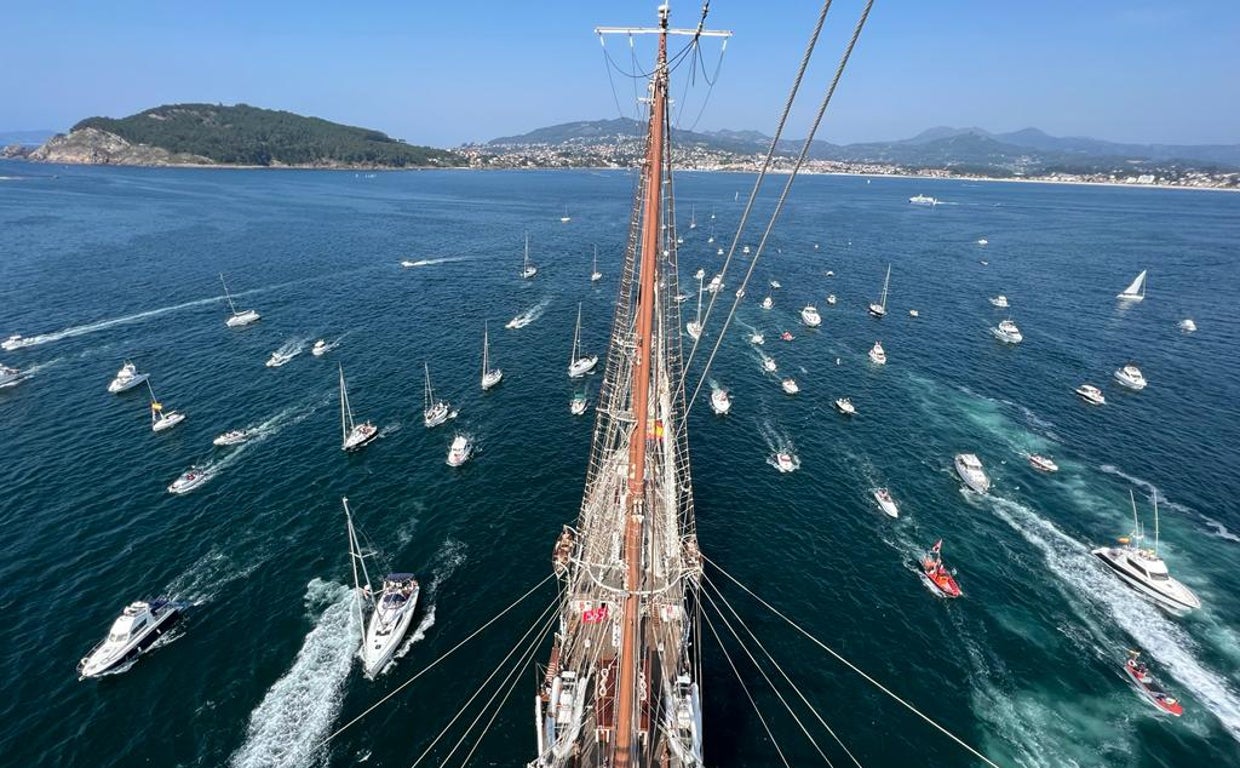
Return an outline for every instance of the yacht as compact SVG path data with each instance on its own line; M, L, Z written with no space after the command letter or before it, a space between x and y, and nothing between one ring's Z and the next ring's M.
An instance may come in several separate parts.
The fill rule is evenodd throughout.
M694 273L694 278L699 281L703 281L705 278L705 273L704 268L700 268Z
M755 331L751 335L749 340L751 344L758 345L764 345L764 337L762 333Z
M182 474L167 487L168 492L174 494L184 494L197 488L207 481L209 477L203 470L196 466L194 466Z
M920 205L933 206L937 205L939 201L936 198L922 194L917 195L909 198L909 203L916 205Z
M1178 615L1201 607L1201 601L1189 588L1170 576L1166 563L1158 554L1158 532L1157 497L1154 498L1155 544L1152 549L1141 548L1144 538L1144 531L1137 517L1135 498L1130 491L1135 526L1130 536L1119 539L1120 546L1095 548L1092 552L1129 586L1148 599Z
M273 352L270 357L265 363L266 367L272 368L281 367L295 357L295 353L287 351L282 348Z
M782 288L781 283L777 280L770 280L769 284L771 288L777 290Z
M690 337L696 341L700 338L703 329L702 316L702 302L704 270L699 269L695 276L698 282L697 299L697 309L694 319L690 321L686 324L686 331Z
M768 310L772 309L773 305L773 298L768 294L763 300L760 307L764 310Z
M314 344L311 350L312 356L320 357L330 350L331 346L323 339L319 339Z
M1023 336L1014 322L1008 319L1002 321L995 327L991 328L992 334L999 340L1005 343L1014 344L1020 343L1023 339Z
M1081 385L1074 390L1079 396L1087 402L1093 405L1104 405L1106 401L1102 391L1097 387L1091 384L1086 383Z
M446 401L438 400L434 395L429 374L429 363L424 363L425 384L424 391L424 424L428 429L442 424L455 415Z
M1000 294L989 299L989 302L994 306L1000 308L1008 308L1010 305L1009 301L1005 295Z
M890 264L887 269L881 296L879 301L869 304L868 311L873 317L880 319L885 316L887 312L886 307L888 297L890 274L892 273Z
M716 415L724 415L729 414L732 404L729 394L725 389L715 389L711 394L710 400L712 409Z
M723 289L722 275L716 274L711 280L707 287L707 292L714 294L718 293Z
M569 214L567 204L565 207L564 214L560 218L561 223L568 223L571 221L571 217Z
M163 404L156 399L148 378L147 383L151 398L150 406L152 422L152 431L161 432L176 426L186 418L185 414L172 410L165 410Z
M1188 333L1194 332L1198 329L1195 323L1190 317L1182 320L1178 324L1178 326L1183 332Z
M696 320L687 322L686 327L686 332L692 339L696 340L700 338L702 330L701 323Z
M1036 454L1031 454L1028 458L1029 462L1034 468L1044 472L1051 473L1059 471L1059 467L1051 458Z
M480 386L484 392L499 384L503 377L503 370L498 368L492 370L489 366L489 339L487 323L484 320L484 340L482 360L482 368L480 380Z
M845 397L835 399L834 404L837 410L841 413L848 416L852 416L856 414L856 409L849 398Z
M579 416L584 414L588 407L588 400L585 392L579 392L574 394L570 402L570 412L572 415Z
M988 492L991 484L978 457L970 452L955 455L954 465L958 474L968 488L983 495Z
M816 308L812 305L808 305L801 310L801 318L803 323L808 327L817 327L821 325L821 317Z
M909 309L908 312L910 316L911 317L915 318L919 317L919 311L916 309Z
M762 367L765 372L775 372L777 369L776 361L771 357L766 355L762 355Z
M797 459L792 453L785 451L780 451L775 454L775 463L778 470L782 473L787 473L795 471L798 466Z
M1147 270L1142 270L1129 286L1116 296L1120 300L1138 302L1144 300L1147 274Z
M934 594L947 598L957 598L962 596L962 591L955 579L953 572L948 570L942 563L941 556L941 550L942 540L939 540L921 560L921 579Z
M7 366L0 365L0 387L8 386L16 383L20 379L21 373L19 369Z
M567 369L569 378L579 378L594 370L598 361L598 355L584 355L581 351L581 317L582 307L580 302L569 365Z
M348 452L357 451L378 437L379 429L369 421L356 424L349 400L342 364L339 368L339 377L340 399L342 426L342 450Z
M781 385L784 392L790 395L794 395L800 392L799 386L793 378L789 377L782 380Z
M220 277L230 309L231 314L226 320L227 327L243 327L262 319L258 312L252 309L239 310L237 309L225 282L223 274L220 272Z
M885 487L874 490L873 495L881 510L890 517L895 518L899 518L899 510L897 504Z
M128 360L124 363L108 386L107 391L111 393L121 393L139 385L144 382L149 378L149 374L142 373L138 373L135 365Z
M1147 387L1147 382L1139 368L1133 364L1128 364L1115 371L1114 378L1122 385L1130 389L1138 391L1142 390Z
M251 433L247 430L231 430L214 438L213 445L222 447L240 444L249 439Z
M133 660L146 651L165 633L170 630L180 617L184 605L164 600L131 602L114 622L106 638L92 649L79 663L77 670L82 678L96 677L115 671L125 663Z
M357 606L360 619L364 607L369 606L373 609L367 623L365 634L359 654L362 660L364 675L372 677L383 669L393 657L408 630L416 607L420 589L415 577L408 573L391 573L384 577L378 595L372 590L362 550L354 528L347 498L342 499L346 517L351 561L358 600Z
M826 297L826 301L828 305L834 306L837 302L837 297L833 294L831 294Z
M744 247L743 245L742 253L748 255L751 251L750 246L746 245Z
M988 240L984 238L983 238L976 241L979 246L984 246L988 245Z
M446 462L449 466L458 467L462 465L468 461L472 455L473 449L472 441L466 435L458 433L454 437L449 449Z
M529 236L527 232L525 235L525 242L523 264L520 276L524 279L529 279L533 277L537 274L538 270L537 266L530 262L529 257Z
M887 357L885 351L882 346L880 341L876 341L874 346L869 351L868 355L870 360L877 365L885 365L887 362Z

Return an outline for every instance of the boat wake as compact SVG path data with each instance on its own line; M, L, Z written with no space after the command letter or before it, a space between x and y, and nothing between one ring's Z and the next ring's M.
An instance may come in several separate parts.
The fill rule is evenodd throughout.
M768 450L765 462L782 473L793 472L801 468L801 461L796 453L795 446L790 436L781 430L772 422L768 420L760 422L758 426L759 432ZM789 454L791 461L790 467L782 466L777 457L782 453Z
M539 319L550 304L551 298L545 298L535 305L525 310L510 320L505 327L509 329L517 329L522 328Z
M164 593L173 600L187 602L194 606L200 606L214 599L224 587L234 581L246 578L256 570L262 561L257 560L248 564L241 564L215 546L211 550L198 559L189 569L175 578L166 586Z
M119 326L133 323L190 308L223 302L224 296L206 298L146 311L130 315L67 328L59 331L37 335L23 339L22 346L36 346L69 338L85 335Z
M309 338L294 338L286 341L276 350L272 354L272 361L269 361L268 367L278 367L282 366L303 352L310 340Z
M306 600L308 611L322 610L291 667L268 691L250 717L244 742L229 762L235 768L300 768L321 761L322 741L342 705L345 685L362 638L362 630L354 605L356 598L352 588L315 578L307 585Z
M301 422L314 413L323 404L320 402L300 409L293 407L287 408L253 427L247 427L246 431L253 435L245 441L229 448L227 453L220 458L212 459L196 465L204 477L201 487L207 484L227 468L239 462L244 455L254 447L279 433L282 429Z
M1240 694L1233 690L1225 677L1205 667L1193 653L1196 643L1184 629L1160 613L1158 609L1137 596L1094 562L1088 547L1020 503L991 495L992 511L1042 553L1049 572L1057 575L1074 593L1067 596L1077 598L1091 614L1102 614L1103 620L1090 628L1100 634L1102 626L1116 625L1179 684L1189 691L1215 715L1233 738L1240 742ZM1099 642L1106 647L1126 648L1126 638L1098 637Z
M1127 474L1113 465L1105 464L1098 467L1102 472L1122 479L1143 489L1154 498L1164 507L1198 519L1208 528L1211 536L1235 543L1240 543L1240 536L1230 531L1222 522L1194 509L1170 500L1153 483L1131 475Z
M434 626L436 613L436 599L442 585L466 559L464 543L448 538L435 557L431 577L422 594L422 603L425 607L423 617L408 638L393 656L393 661L389 662L378 674L382 675L392 668L396 660L405 656L414 645L424 640L429 629Z
M428 259L412 260L402 260L401 266L407 268L414 268L456 262L466 261L468 257L459 256L457 257L448 257Z

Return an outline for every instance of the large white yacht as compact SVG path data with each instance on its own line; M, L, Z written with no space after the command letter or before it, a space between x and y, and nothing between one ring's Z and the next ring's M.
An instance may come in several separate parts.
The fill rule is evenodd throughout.
M1114 378L1122 385L1130 389L1138 391L1143 390L1147 385L1147 381L1139 368L1133 364L1128 364L1115 371Z
M956 471L967 487L976 492L983 494L987 493L990 487L990 481L984 470L979 458L973 453L963 453L955 455L954 464Z
M1019 343L1023 340L1023 336L1014 322L1009 319L1000 322L996 327L992 327L991 331L996 338L1003 342L1011 344L1015 344Z
M880 341L876 341L874 345L870 350L868 354L870 360L877 365L885 365L887 362L887 357L884 349L882 346Z
M1155 513L1155 546L1151 549L1141 548L1144 537L1144 531L1137 517L1135 499L1130 492L1134 521L1134 529L1128 537L1119 539L1120 547L1100 547L1092 550L1092 554L1101 560L1130 587L1162 607L1176 613L1184 613L1201 607L1201 601L1189 588L1170 576L1166 563L1158 554L1158 530L1156 497L1154 501Z
M375 601L374 609L370 617L361 654L365 675L372 677L384 668L393 657L405 636L412 621L421 588L412 573L390 573L383 578L383 586Z
M909 198L909 203L916 205L920 205L933 206L937 205L939 201L934 197L923 194L919 194Z
M467 435L458 433L454 437L449 449L446 462L449 466L456 467L461 466L469 460L472 454L473 448L472 442Z
M480 380L480 384L483 391L486 391L497 385L503 379L503 373L502 369L496 368L490 368L489 347L489 341L488 330L486 321L484 321L484 340L482 360L482 370Z
M180 616L182 605L164 600L156 600L151 602L139 601L131 603L114 622L106 638L92 649L80 662L77 669L82 678L97 677L113 671L132 660L148 649L166 632L173 626Z
M712 391L710 400L712 409L717 415L725 415L729 413L732 404L728 391L721 388Z
M138 373L135 364L126 360L108 386L107 391L111 393L121 393L137 386L144 382L149 378L149 374L142 373Z
M1074 390L1079 396L1087 402L1093 405L1105 405L1105 397L1099 388L1091 384L1086 383L1081 385Z
M821 317L815 306L811 305L806 305L801 311L801 318L803 323L808 327L817 327L821 325Z
M523 279L531 279L538 273L538 267L529 260L529 236L526 232L523 263L520 275Z

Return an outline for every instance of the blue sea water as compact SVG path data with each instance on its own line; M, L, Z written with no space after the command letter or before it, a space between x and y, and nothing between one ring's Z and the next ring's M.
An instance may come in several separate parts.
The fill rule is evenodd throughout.
M534 672L522 667L506 698L468 700L556 596L550 583L323 747L324 739L400 686L544 579L559 526L576 518L592 422L569 415L566 365L579 301L586 349L604 354L634 178L623 172L340 172L79 168L3 163L0 167L0 336L21 332L39 344L0 356L30 375L0 394L0 609L0 762L13 765L296 766L382 765L460 764L483 729L474 764L521 765L533 756ZM699 531L709 578L863 765L977 765L955 745L746 597L718 568L731 574L860 667L1004 766L1240 766L1240 511L1240 461L1239 195L1203 192L856 177L802 177L708 378L733 392L731 416L712 416L704 388L689 419ZM719 766L780 765L772 738L794 766L821 761L724 625L727 609L706 608L704 687L707 763ZM372 682L360 676L341 495L386 567L417 572L424 586L415 635L396 664ZM1162 554L1205 604L1195 615L1175 619L1133 596L1087 554L1130 529L1129 489L1146 519L1158 494ZM119 676L78 682L74 668L127 601L161 595L195 603L175 637ZM680 173L682 286L699 266L717 271L716 247L731 237L752 178L737 174ZM1186 708L1181 719L1162 718L1127 685L1119 664L1138 647ZM165 404L189 415L174 431L152 434L143 390L112 396L104 388L124 359L135 360ZM340 452L336 363L344 365L355 412L381 426L383 437L356 456ZM950 604L932 597L911 563L939 537L966 596ZM961 493L950 460L962 450L978 453L995 483L989 498ZM421 425L423 362L460 417L435 431ZM239 304L264 314L254 327L229 330L217 273L224 272ZM488 394L477 387L484 320L505 382ZM747 340L753 328L802 393L787 397ZM458 471L443 464L454 429L476 436L478 456ZM195 462L213 474L206 486L179 498L164 487ZM232 451L212 447L212 436L236 427L260 427L260 438ZM1126 308L1113 298L1141 269L1149 269L1148 299ZM1131 359L1146 373L1149 389L1130 394L1110 374ZM995 342L987 329L1009 313L1026 336L1015 348ZM879 322L865 315L891 263L890 315ZM890 486L903 515L888 520L869 497L875 486ZM795 449L802 467L784 476L766 463L778 446ZM1107 406L1087 407L1071 390L1086 380L1104 388ZM525 232L541 273L531 282L517 278ZM1024 460L1029 451L1054 456L1061 472L1039 475ZM821 329L800 327L798 309L814 301L824 317ZM304 351L280 369L262 363L284 344ZM810 725L828 758L847 760L837 743ZM876 369L865 352L881 338L891 362ZM769 313L757 307L770 278L782 282ZM850 395L860 414L846 421L830 404ZM503 323L531 308L538 319L516 332ZM326 357L308 354L315 338L340 339ZM919 192L944 201L932 209L907 204ZM587 280L595 243L603 282ZM1013 303L1005 313L986 301L1000 292ZM1185 316L1200 326L1194 335L1176 329ZM685 229L690 204L700 226Z

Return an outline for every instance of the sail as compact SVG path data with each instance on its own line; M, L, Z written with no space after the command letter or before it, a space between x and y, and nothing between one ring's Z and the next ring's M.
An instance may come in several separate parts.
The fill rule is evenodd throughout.
M1124 291L1117 295L1118 298L1139 300L1144 298L1147 270L1142 270L1132 282Z

